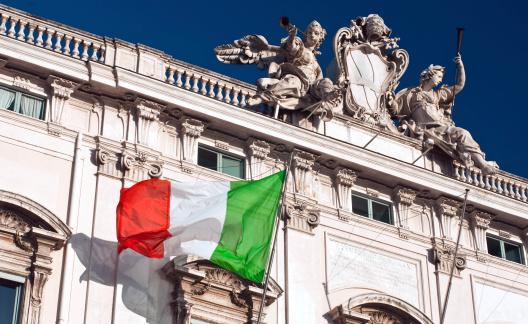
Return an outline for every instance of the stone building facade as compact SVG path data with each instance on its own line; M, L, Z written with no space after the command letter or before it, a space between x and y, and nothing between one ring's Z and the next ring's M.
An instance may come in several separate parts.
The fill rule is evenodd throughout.
M427 148L422 140L393 131L380 122L372 123L349 108L335 114L332 120L301 127L274 117L273 107L253 109L246 102L257 90L251 85L174 59L160 50L105 37L101 37L0 5L0 157L0 292L13 303L13 312L19 323L146 323L148 315L121 300L130 288L116 280L115 208L122 188L152 177L179 181L257 179L284 169L292 153L292 168L265 308L265 323L439 323L451 271L455 273L445 323L524 323L528 317L528 276L526 266L528 215L528 180L501 171L487 175L478 168L467 166L436 148ZM170 298L172 323L255 323L263 288L201 259L190 256L177 258L162 267L165 283L173 292ZM465 190L470 189L457 259L453 260Z

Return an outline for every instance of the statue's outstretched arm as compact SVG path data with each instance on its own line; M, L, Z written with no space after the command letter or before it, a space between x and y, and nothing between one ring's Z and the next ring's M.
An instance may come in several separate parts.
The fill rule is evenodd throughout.
M455 94L459 93L463 88L465 84L466 78L465 70L464 67L460 54L456 57L455 57L454 61L459 69L459 72L458 81L455 87L454 88Z

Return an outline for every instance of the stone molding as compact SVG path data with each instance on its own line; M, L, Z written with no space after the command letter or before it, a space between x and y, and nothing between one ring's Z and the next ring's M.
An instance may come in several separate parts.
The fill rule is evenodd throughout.
M146 100L145 99L137 98L135 102L136 106L136 113L138 118L137 127L137 134L136 143L144 145L148 145L151 138L151 125L157 120L159 120L159 116L161 111L166 107L157 103Z
M283 214L286 219L287 223L287 227L309 234L313 235L313 229L320 224L320 216L321 210L316 208L311 207L316 205L315 202L301 201L295 202L287 202Z
M416 191L409 188L403 187L398 185L394 190L394 199L396 204L396 208L398 217L398 226L405 229L409 229L408 218L409 220L409 213L412 205L417 195Z
M69 108L68 101L74 91L78 88L80 84L51 75L47 78L47 81L51 87L51 104L49 116L49 122L57 124L62 125L64 121L63 120L65 113L65 111Z
M433 249L434 259L436 267L436 272L444 273L445 274L450 275L452 269L454 257L455 248L456 248L455 244L446 243L432 239L433 243ZM455 268L454 275L460 277L461 277L461 271L465 269L467 265L467 255L463 253L462 254L459 248L455 264Z
M373 293L353 297L332 309L329 314L333 321L338 324L400 324L405 323L428 324L434 324L432 320L427 317L422 311L410 304L400 299L384 294Z
M193 261L182 266L178 264L176 260L172 260L163 267L164 274L174 285L173 296L174 300L171 304L173 313L173 324L188 324L191 314L195 318L216 323L256 323L262 295L262 289L260 285L238 276L205 260ZM284 292L272 279L266 295L265 306L271 305Z
M182 170L192 173L198 160L197 159L198 139L201 135L205 128L205 126L203 122L199 120L190 118L186 118L183 122L181 127L182 139ZM184 162L188 162L185 165Z
M312 169L315 162L315 156L310 153L300 151L293 156L292 167L293 182L294 188L294 192L303 195L307 197L313 197L312 189L313 187L313 182Z
M441 197L436 200L437 210L438 216L440 221L442 232L443 233L442 237L448 240L453 240L452 229L455 223L454 219L458 213L459 207L459 202L445 197Z
M335 174L335 181L337 188L338 207L343 210L350 212L352 211L352 207L351 200L352 194L351 190L357 178L357 173L352 170L344 168L339 168ZM346 220L350 218L345 216Z
M271 151L271 147L269 143L261 140L251 140L249 146L248 152L251 175L252 180L256 180L261 179L264 172L264 164L268 155Z

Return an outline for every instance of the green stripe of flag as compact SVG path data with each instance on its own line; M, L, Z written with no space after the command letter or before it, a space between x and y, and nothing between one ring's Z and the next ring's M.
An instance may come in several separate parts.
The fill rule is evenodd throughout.
M263 281L265 269L267 263L274 224L280 198L285 171L282 171L257 181L239 181L231 182L231 188L228 194L226 216L224 225L219 243L212 255L210 260L220 266L243 277L259 283Z

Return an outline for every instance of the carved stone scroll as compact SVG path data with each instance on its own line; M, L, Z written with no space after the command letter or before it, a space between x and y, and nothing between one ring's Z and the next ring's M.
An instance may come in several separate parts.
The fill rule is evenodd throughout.
M309 234L313 234L313 229L319 225L320 221L320 210L312 207L311 208L309 202L302 202L294 203L287 204L285 208L285 214L284 214L287 219L287 224L288 228L292 228Z
M452 269L455 249L455 245L441 243L433 239L433 247L434 259L436 266L436 271L449 275L450 275ZM455 264L455 268L454 275L460 276L462 270L466 268L467 264L466 255L458 251L456 260Z
M395 199L397 206L398 218L400 227L407 229L409 228L408 221L410 208L416 198L417 192L411 189L402 187L395 187Z
M357 178L357 173L349 169L343 169L339 169L336 175L337 195L339 208L348 211L352 212L351 195L352 197L351 190Z
M478 252L487 253L486 233L492 218L493 217L489 214L481 211L475 210L470 214L470 217L473 233L475 240L476 249Z
M437 205L437 211L439 218L443 234L443 238L450 240L453 240L452 232L453 227L455 223L454 219L455 219L459 208L459 204L457 201L449 199L444 197L441 197L436 201Z
M73 92L80 84L54 76L49 76L47 81L49 82L52 90L51 92L52 96L50 111L50 122L62 125L64 112L68 107L68 100Z
M158 118L164 106L153 102L141 99L138 99L136 105L136 110L138 119L137 132L137 143L139 144L148 145L150 138L150 133L152 123Z
M270 145L266 142L258 140L254 140L249 146L249 160L252 180L256 180L262 178L264 163L267 157L270 152Z

